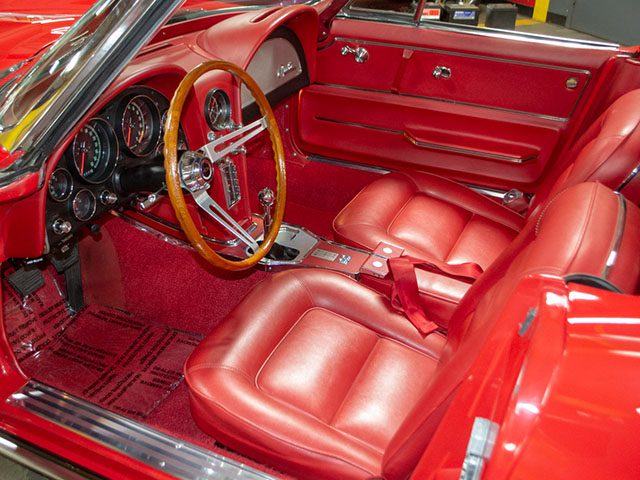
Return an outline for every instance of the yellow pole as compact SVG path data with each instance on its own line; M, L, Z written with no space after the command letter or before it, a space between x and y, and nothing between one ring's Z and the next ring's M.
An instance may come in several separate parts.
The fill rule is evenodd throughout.
M533 15L533 19L540 22L546 22L548 13L550 0L536 0Z

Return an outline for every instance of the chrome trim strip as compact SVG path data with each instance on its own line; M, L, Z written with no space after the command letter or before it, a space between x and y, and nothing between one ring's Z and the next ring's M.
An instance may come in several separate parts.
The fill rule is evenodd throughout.
M612 269L616 263L623 238L624 234L627 210L626 200L624 196L619 193L616 193L619 200L619 209L616 230L614 236L614 240L602 274L605 279L608 279Z
M440 98L403 93L393 93L389 91L369 88L349 86L336 84L316 82L316 85L359 91L392 95L396 97L401 96L399 97L413 98L434 101L451 104L475 107L485 109L522 115L525 115L537 118L565 123L568 122L569 118L558 117L505 108L459 101Z
M464 184L469 188L483 195L502 201L507 192L502 190L496 189L470 184Z
M478 151L464 148L453 147L430 143L420 141L405 132L404 137L415 146L421 148L449 152L458 153L471 156L487 158L488 159L495 160L507 163L520 164L526 163L537 158L536 155L520 158L509 156Z
M19 391L11 396L7 402L71 430L96 442L169 475L186 479L238 478L252 480L274 480L271 476L225 457L206 450L89 403L59 390L35 381L31 381Z
M591 72L588 70L572 68L540 63L519 60L515 60L476 54L457 52L446 50L393 43L382 42L343 37L336 37L334 40L361 45L369 45L394 48L405 50L444 54L446 55L492 61L503 63L527 66L562 71L570 73L579 73L591 76Z
M13 461L32 471L36 472L53 480L86 480L91 474L87 471L82 473L46 457L47 451L34 446L34 449L26 448L20 444L16 438L15 441L0 434L0 455ZM102 478L97 476L94 478ZM42 452L42 454L37 453Z
M387 168L347 161L316 155L312 155L307 157L309 160L317 162L335 165L347 168L381 174L389 174L392 170Z
M404 138L416 147L421 148L461 154L514 164L524 164L538 157L534 155L524 158L520 158L496 154L469 149L453 147L442 145L423 142L414 138L406 132L398 130L368 125L352 122L348 122L320 117L315 117L316 120L328 122L343 125L361 128L399 135Z
M459 33L465 35L470 35L524 42L566 47L568 48L589 49L608 50L619 51L620 45L608 42L597 42L573 38L551 36L518 31L511 31L482 27L478 27L458 24L454 25L442 22L430 21L425 21L418 24L414 21L410 23L409 22L389 21L387 17L383 16L373 16L361 17L345 14L343 10L335 19L339 20L366 21L380 23L394 24L405 27L414 28L420 28L453 32Z
M623 181L620 185L615 191L619 194L625 187L629 185L640 172L640 164L638 164Z

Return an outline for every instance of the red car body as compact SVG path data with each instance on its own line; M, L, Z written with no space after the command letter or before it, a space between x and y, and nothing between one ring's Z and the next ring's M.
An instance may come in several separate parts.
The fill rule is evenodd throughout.
M291 132L295 150L377 168L421 169L440 173L461 182L503 190L514 186L534 193L550 168L546 161L566 148L605 107L622 94L640 86L639 47L623 49L587 46L568 48L556 42L527 43L491 36L468 44L450 29L413 31L383 22L371 29L366 22L342 18L334 22L328 39L318 48L314 32L304 33L312 14L305 11L295 24L303 47L315 61L308 66L313 83L287 102L295 113ZM483 478L637 478L640 474L640 451L635 443L640 429L640 384L636 381L640 358L640 299L592 288L566 284L561 278L533 275L522 280L500 319L500 327L491 332L482 352L466 378L411 478L459 478L474 418L483 417L502 425L491 460L487 463ZM29 381L17 364L4 330L0 327L0 429L58 457L109 478L171 478L160 471L4 401ZM497 167L472 157L453 165L443 157L424 167L408 143L398 144L362 130L345 130L318 119L325 116L351 125L370 118L392 130L399 116L417 121L426 114L442 114L437 120L412 131L418 140L436 130L464 149L491 130L506 128L516 141L531 140L541 160L523 166L509 165ZM0 25L0 70L36 55L75 22L92 2L32 2L16 11L11 2L0 2ZM33 174L0 189L0 260L40 257L45 243L45 229L32 230L34 219L44 226L46 192ZM453 75L466 75L466 85L454 93L441 83L428 92L428 96L446 98L448 103L428 103L417 109L411 98L423 95L420 70L402 70L402 57L390 56L383 43L421 46L414 55L441 55L436 62L452 62ZM335 55L332 49L354 38L371 44L367 74L352 69L349 57ZM241 39L228 38L228 59L244 67L261 33L258 27ZM148 64L141 62L128 68L103 97L105 102L112 94L144 77ZM389 83L410 93L387 110L376 92ZM188 36L195 22L167 26L155 40ZM529 335L517 333L531 303L538 305L538 316ZM190 58L168 57L167 72L192 69ZM485 148L520 155L519 147L499 139ZM578 81L580 91L554 88L568 73ZM480 118L472 107L482 102L492 104L491 120ZM346 98L331 85L348 85L357 88ZM537 116L514 119L515 111L534 112ZM512 61L519 71L495 70ZM488 91L486 86L501 79L501 90ZM186 6L195 8L211 2L188 2ZM539 66L553 63L557 69ZM49 175L55 165L45 166Z

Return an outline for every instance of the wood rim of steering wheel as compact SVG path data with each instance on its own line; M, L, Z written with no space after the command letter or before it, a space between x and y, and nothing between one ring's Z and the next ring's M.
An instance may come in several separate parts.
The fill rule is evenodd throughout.
M245 270L254 266L267 254L275 242L283 220L286 197L286 177L283 145L275 117L268 101L258 85L248 73L241 68L229 62L216 60L202 63L187 74L179 85L172 99L165 124L164 151L167 190L173 208L184 233L198 253L209 263L217 268L234 271ZM229 260L216 253L204 239L195 224L188 210L183 192L177 155L178 135L181 115L185 101L193 85L203 74L215 70L222 70L232 74L245 84L253 96L263 117L265 118L273 149L276 172L276 199L272 225L270 231L265 233L265 239L256 251L246 259L236 260Z

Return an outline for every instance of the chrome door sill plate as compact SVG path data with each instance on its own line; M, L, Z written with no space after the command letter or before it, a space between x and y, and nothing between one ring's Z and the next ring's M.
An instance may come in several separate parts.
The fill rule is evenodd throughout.
M166 434L77 398L59 390L31 380L21 390L10 397L7 402L19 406L32 413L62 426L174 477L188 479L213 479L274 480L274 477L232 460Z

